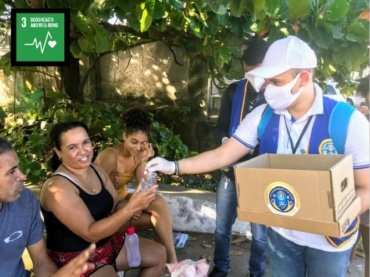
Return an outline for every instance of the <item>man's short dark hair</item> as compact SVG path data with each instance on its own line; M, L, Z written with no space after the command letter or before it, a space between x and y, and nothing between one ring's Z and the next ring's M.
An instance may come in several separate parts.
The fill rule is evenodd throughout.
M0 154L2 154L13 150L12 144L8 141L5 139L1 137L0 138Z
M243 44L242 53L241 59L244 64L250 66L255 66L261 63L262 63L264 57L268 49L268 43L264 40L260 38L254 37L253 37L249 39Z
M369 75L359 80L360 82L357 87L357 91L361 96L365 97L370 94L369 87Z

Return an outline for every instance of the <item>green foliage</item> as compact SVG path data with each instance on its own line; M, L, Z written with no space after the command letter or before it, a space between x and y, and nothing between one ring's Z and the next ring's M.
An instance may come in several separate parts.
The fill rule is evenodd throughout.
M156 153L165 158L174 160L178 160L184 158L188 156L188 147L183 143L178 135L174 135L172 131L162 124L158 122L153 122L153 130L151 134L151 141L155 147Z
M137 45L159 40L171 46L183 47L187 52L189 57L206 61L210 76L220 78L226 76L231 79L239 78L242 70L237 65L243 40L254 35L267 38L272 41L290 34L296 34L312 45L319 57L320 63L316 73L319 79L327 79L331 76L340 83L346 83L352 72L362 70L368 66L369 23L368 19L360 19L360 14L368 12L368 0L351 1L347 0L232 0L145 0L141 1L121 0L82 1L44 0L49 8L71 8L71 53L76 57L102 54L109 51L126 50ZM124 24L114 26L107 22L114 16ZM336 58L342 56L356 57L355 63ZM17 7L25 6L24 1L7 1ZM3 0L0 4L0 10L6 11ZM1 26L2 29L9 28L9 24ZM230 44L232 36L237 42ZM356 55L357 50L365 55ZM6 64L0 66L9 69Z
M215 177L210 174L205 174L203 175L190 175L184 176L182 177L180 182L181 186L192 188L194 188L211 191L215 191L217 186L215 179L217 179Z
M95 147L95 152L118 143L121 141L123 130L121 116L130 104L112 103L91 103L71 105L70 101L60 94L48 93L42 97L45 97L50 105L49 109L45 112L41 112L40 105L35 105L32 94L22 96L25 100L17 103L15 109L17 112L13 113L11 108L8 108L7 115L4 119L4 126L0 133L0 135L6 138L13 143L14 147L18 154L21 168L27 177L27 183L32 184L38 184L44 181L51 173L47 166L47 162L51 156L51 146L49 142L48 137L51 127L57 122L72 120L78 120L83 122L89 127L90 135ZM187 157L189 154L187 146L183 144L178 135L174 135L172 131L167 128L162 124L154 121L152 135L152 142L157 154L164 157L172 160Z
M313 47L318 57L319 64L315 72L316 78L320 81L332 78L339 83L343 91L349 91L352 72L360 72L368 67L369 47L369 9L367 0L215 0L144 0L140 1L124 0L74 1L56 0L41 0L50 8L70 8L71 12L70 34L71 38L70 52L76 58L98 57L109 51L126 50L149 42L160 41L168 45L183 48L193 64L199 61L207 65L209 75L214 78L240 79L242 72L240 57L243 40L252 36L264 37L270 42L293 33L306 41ZM69 101L63 99L50 105L48 112L40 113L40 107L33 107L44 92L39 91L32 95L24 95L24 99L16 107L24 112L15 114L7 113L4 132L9 133L19 145L25 144L30 149L34 141L44 142L49 125L60 120L72 118L80 118L87 122L97 137L97 147L104 147L120 139L121 133L118 117L124 108L117 104L87 104L83 106L72 105ZM178 138L168 135L159 124L153 134L153 139L158 141L166 139L168 146L158 147L158 152L176 157L186 153L185 148L170 146L179 143ZM5 3L18 8L27 8L25 1L19 0L0 1L0 11L4 16L0 29L0 34L7 34L10 25L9 8ZM43 176L44 160L40 159L37 153L24 152L24 161L30 163L34 160L41 166L28 165L35 176ZM0 60L0 67L6 75L23 68L10 66L9 53L2 56ZM114 15L121 23L117 25L107 23ZM46 97L53 98L49 92ZM32 131L38 134L31 136Z
M326 16L327 20L334 22L337 22L343 19L347 14L349 10L349 5L348 1L344 0L334 0L328 7L327 14Z
M293 20L297 20L305 17L311 13L312 6L311 5L311 1L309 0L290 0L288 5L289 17Z

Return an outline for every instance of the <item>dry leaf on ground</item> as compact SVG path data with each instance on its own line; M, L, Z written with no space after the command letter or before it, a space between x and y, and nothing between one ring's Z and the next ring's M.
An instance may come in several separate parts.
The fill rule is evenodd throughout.
M201 244L203 247L208 248L212 248L213 246L212 242L202 241Z
M242 254L242 252L240 251L236 251L232 250L231 252L230 250L230 255L233 256L241 256Z
M247 241L247 238L244 236L239 236L241 237L237 237L237 238L232 240L232 244L237 244Z

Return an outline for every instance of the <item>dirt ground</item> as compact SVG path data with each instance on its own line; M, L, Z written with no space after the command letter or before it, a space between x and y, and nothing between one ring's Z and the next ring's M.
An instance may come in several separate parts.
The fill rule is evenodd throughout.
M197 260L205 258L210 262L210 270L212 267L212 263L214 247L214 239L213 234L189 233L189 238L184 248L177 250L178 259L181 260L188 259ZM231 249L231 271L229 275L231 277L242 277L247 276L248 270L248 261L250 253L250 241L244 236L234 236ZM358 253L352 262L347 275L349 277L360 277L364 276L364 259L360 253ZM137 271L126 272L125 277L130 277L137 276ZM265 277L271 276L271 272L268 262L267 264L267 270ZM142 233L144 234L140 234L146 237L150 235Z

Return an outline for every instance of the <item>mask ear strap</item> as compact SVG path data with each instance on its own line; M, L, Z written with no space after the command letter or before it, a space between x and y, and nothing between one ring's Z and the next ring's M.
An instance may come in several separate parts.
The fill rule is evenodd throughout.
M294 82L294 86L292 88L296 86L297 85L299 78L300 80L301 74L303 72L299 72L294 78L291 82L295 81ZM300 85L298 88L298 91L301 87Z

